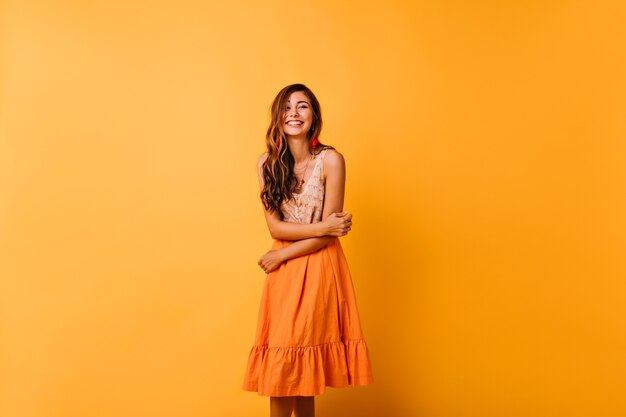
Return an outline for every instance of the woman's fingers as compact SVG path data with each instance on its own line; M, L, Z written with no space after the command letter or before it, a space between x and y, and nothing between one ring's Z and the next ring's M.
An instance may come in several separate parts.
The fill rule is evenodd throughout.
M278 267L279 266L278 264L274 265L272 262L264 263L260 261L259 264L261 268L264 272L268 273L272 271Z

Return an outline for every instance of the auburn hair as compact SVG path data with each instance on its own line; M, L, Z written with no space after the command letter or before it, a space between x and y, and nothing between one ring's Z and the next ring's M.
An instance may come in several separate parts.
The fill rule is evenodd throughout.
M266 135L267 157L262 166L262 172L264 183L260 196L265 208L274 211L280 212L280 207L282 203L292 198L294 189L298 183L294 171L294 159L287 144L287 137L284 131L285 109L287 100L293 92L303 92L309 99L313 116L311 127L307 133L307 137L311 153L318 154L323 148L334 148L323 144L318 139L322 129L322 118L320 104L313 92L303 84L292 84L282 88L274 99L270 108L271 118ZM317 144L314 149L311 144L313 138L317 138Z

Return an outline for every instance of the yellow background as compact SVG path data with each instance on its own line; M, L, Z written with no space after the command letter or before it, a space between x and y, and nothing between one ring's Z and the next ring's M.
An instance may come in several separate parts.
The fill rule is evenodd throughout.
M265 2L4 0L1 11L0 74L0 414L4 417L133 417L268 416L268 399L241 390L244 368L253 340L264 273L255 262L271 247L258 196L255 160L263 151L269 104L281 87L297 81L309 85L321 100L325 124L321 139L344 154L348 170L345 208L354 214L354 230L342 240L353 275L364 330L371 352L375 381L370 387L328 391L316 402L319 416L522 417L609 417L626 415L626 264L625 28L626 10L622 1L505 1Z

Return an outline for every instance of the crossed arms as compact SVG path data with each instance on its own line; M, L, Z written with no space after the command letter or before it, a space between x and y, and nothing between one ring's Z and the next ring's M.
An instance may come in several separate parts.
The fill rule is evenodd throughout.
M268 228L271 236L275 239L289 240L294 242L278 250L271 250L260 258L258 264L267 272L277 268L283 261L314 252L323 247L331 240L336 237L343 236L351 229L352 215L342 211L345 191L345 162L343 157L338 151L328 151L324 161L325 187L324 203L321 222L309 224L302 224L282 221L281 213L268 210L263 207ZM258 171L259 183L262 190L264 183L262 169L262 165L267 156L266 152L258 160Z

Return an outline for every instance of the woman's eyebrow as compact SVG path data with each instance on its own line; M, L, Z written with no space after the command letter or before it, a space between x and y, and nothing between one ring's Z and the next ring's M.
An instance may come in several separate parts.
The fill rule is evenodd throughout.
M310 104L306 101L303 100L299 101L295 104L303 103ZM287 105L291 103L287 102L285 104Z

